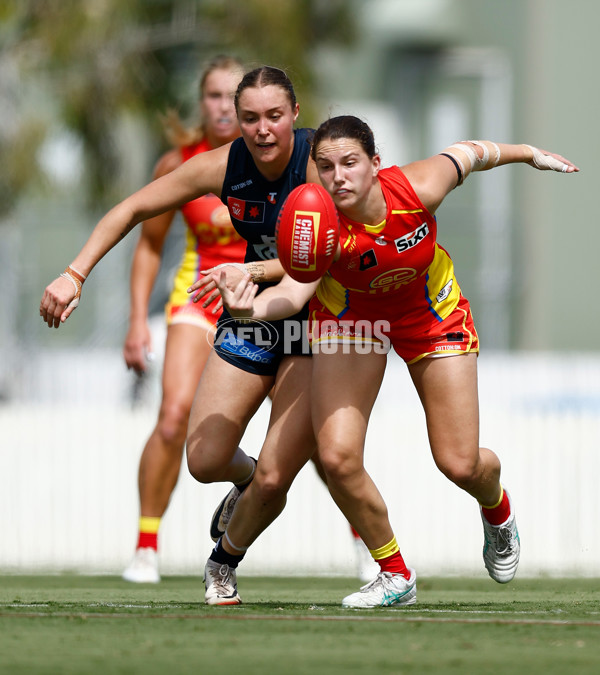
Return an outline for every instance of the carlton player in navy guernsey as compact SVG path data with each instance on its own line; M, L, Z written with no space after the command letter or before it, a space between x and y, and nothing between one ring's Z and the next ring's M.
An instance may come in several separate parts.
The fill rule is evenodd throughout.
M277 258L275 235L278 214L289 193L296 187L306 182L306 171L313 131L307 128L293 131L293 150L285 171L275 180L267 180L258 169L246 144L242 138L233 142L229 153L226 174L221 193L221 199L228 208L232 222L239 235L247 241L245 263L253 263ZM283 354L307 354L309 350L305 332L297 330L297 326L308 319L308 305L301 312L285 321L270 322L271 326L257 326L255 332L247 331L242 334L225 309L219 321L213 347L223 359L235 362L237 366L258 374L275 374ZM273 282L263 282L258 284L261 291Z

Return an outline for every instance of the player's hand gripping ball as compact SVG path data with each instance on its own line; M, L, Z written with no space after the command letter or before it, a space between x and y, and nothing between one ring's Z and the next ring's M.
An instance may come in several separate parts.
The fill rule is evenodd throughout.
M301 282L311 282L323 276L330 266L337 249L339 234L339 222L336 208L332 199L325 189L319 184L307 183L297 187L290 192L279 213L276 230L276 236L278 256L285 271L294 279Z

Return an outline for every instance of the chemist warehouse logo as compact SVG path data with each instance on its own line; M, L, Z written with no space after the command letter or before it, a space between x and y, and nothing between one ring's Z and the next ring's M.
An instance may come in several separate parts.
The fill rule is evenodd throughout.
M410 249L415 246L429 234L428 223L424 223L412 232L404 236L399 238L394 241L398 253L402 253Z

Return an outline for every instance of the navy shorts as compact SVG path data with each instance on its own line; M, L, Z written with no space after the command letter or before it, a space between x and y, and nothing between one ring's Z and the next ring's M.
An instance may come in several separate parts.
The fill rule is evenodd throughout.
M232 318L225 309L217 323L213 347L219 356L236 367L256 375L272 376L276 374L282 359L286 356L310 356L311 352L308 337L308 305L301 312L287 319L269 322L261 321L241 323Z

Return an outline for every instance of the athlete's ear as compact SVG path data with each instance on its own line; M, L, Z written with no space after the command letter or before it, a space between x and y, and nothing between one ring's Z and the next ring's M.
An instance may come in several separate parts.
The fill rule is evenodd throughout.
M299 114L300 107L298 103L296 103L293 109L293 122L296 122L297 119Z
M372 160L373 172L373 177L377 176L381 167L381 158L379 154L375 154Z

